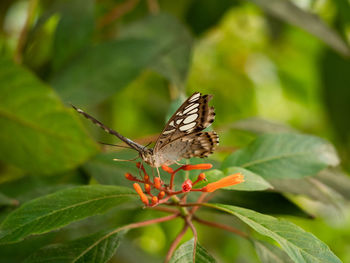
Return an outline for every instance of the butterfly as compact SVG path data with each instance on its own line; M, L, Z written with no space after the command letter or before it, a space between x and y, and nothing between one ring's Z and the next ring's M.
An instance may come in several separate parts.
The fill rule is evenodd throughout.
M198 157L202 158L206 157L214 151L219 142L219 137L214 131L204 132L203 130L208 127L213 123L215 116L214 107L209 107L208 102L212 99L212 95L203 95L199 92L195 92L181 105L168 121L158 138L153 148L141 145L125 137L116 131L109 128L82 110L72 105L75 110L110 134L114 135L138 152L143 161L153 167L157 168L163 165L171 165L184 158L186 159L194 157Z

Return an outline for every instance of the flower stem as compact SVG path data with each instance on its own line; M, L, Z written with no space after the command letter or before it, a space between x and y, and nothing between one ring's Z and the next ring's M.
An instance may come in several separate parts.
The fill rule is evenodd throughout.
M188 223L186 222L182 230L181 231L174 240L170 246L166 256L165 263L169 262L177 246L186 232L189 227Z

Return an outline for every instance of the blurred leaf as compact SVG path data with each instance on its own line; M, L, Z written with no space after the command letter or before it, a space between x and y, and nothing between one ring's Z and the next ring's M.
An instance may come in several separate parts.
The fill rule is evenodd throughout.
M80 106L87 105L96 104L112 95L117 91L125 86L138 76L138 75L157 55L159 51L151 41L136 39L130 39L128 40L123 40L107 42L86 49L81 55L76 58L60 72L58 72L52 81L53 85L64 100Z
M32 234L41 234L56 229L60 228L68 224L90 216L103 213L112 208L120 204L136 198L136 194L131 189L117 186L90 185L92 186L82 186L64 190L36 199L25 204L8 216L3 222L0 227L0 243L10 243L19 241Z
M53 66L56 71L59 67L60 68L82 48L89 44L94 28L94 1L90 0L75 0L71 2L62 9L61 18L57 26L53 46Z
M54 86L64 99L78 105L89 105L98 103L112 95L117 91L125 87L139 75L142 70L148 67L154 68L176 83L183 86L186 76L189 64L190 57L191 39L187 31L175 20L165 15L160 15L148 18L142 22L138 23L126 30L121 39L103 43L87 49L63 70L56 75L52 81Z
M339 147L342 154L343 163L349 168L350 166L350 153L349 149L350 145L350 123L348 120L348 114L350 111L350 91L348 83L350 83L350 60L343 58L331 50L326 50L322 56L320 77L323 89L323 96L328 116L339 141Z
M339 201L338 196L333 190L323 183L318 180L317 177L307 177L303 178L272 178L268 181L274 186L274 190L283 193L289 193L307 196L312 199L318 201L323 202L321 203L332 205L337 207Z
M0 191L0 207L5 206L15 206L19 204L19 202L17 200L10 198L2 193Z
M291 263L293 262L287 254L282 250L278 247L268 242L260 240L253 240L254 246L259 257L262 263Z
M279 123L264 119L255 117L244 119L236 122L231 125L230 124L230 128L238 130L246 131L251 132L255 134L274 133L290 133L295 132L297 133L298 131L286 125L281 124Z
M236 216L259 233L263 235L271 238L278 242L281 246L294 262L320 262L324 263L333 262L342 263L340 261L329 248L329 247L310 233L306 232L302 229L294 224L282 219L277 219L271 216L258 213L254 211L238 207L219 204L205 204L205 206L215 208Z
M314 218L313 214L310 214L301 209L301 208L281 194L276 192L248 191L218 191L213 198L212 202L243 207L262 213L266 214L279 215L291 215L304 218Z
M198 35L203 33L211 27L215 27L216 25L222 17L232 6L237 5L238 1L228 0L215 1L207 0L194 0L187 9L186 18L187 23L190 25L192 30Z
M175 252L170 262L171 263L188 263L193 262L193 261L194 239L191 239L180 246ZM217 261L207 252L207 250L203 247L202 247L197 241L196 248L196 255L195 262L198 263L212 263Z
M350 56L350 52L349 48L347 44L341 37L338 33L328 26L317 16L311 13L309 13L301 9L297 6L291 1L287 0L248 0L251 2L255 3L267 12L290 24L300 27L311 34L317 37L326 44L333 49L339 53L345 56Z
M9 61L5 59L0 59L0 125L2 128L0 132L0 159L6 162L16 165L24 170L39 174L46 173L50 173L62 171L76 167L83 162L93 154L97 152L97 146L88 136L82 126L73 115L73 114L62 105L57 96L51 89L43 84L29 72Z
M330 165L335 166L340 162L333 146L326 141L320 138L306 135L292 134L266 134L260 136L245 148L237 151L232 154L225 159L222 165L223 168L234 166L240 166L253 172L265 178L298 178L313 175Z
M40 249L29 257L25 262L28 263L51 262L72 263L75 262L90 262L99 263L108 262L114 254L120 243L123 233L112 231L103 231L105 232L96 233L92 235L85 237L80 238L63 244L56 244L50 245Z
M329 187L330 187L343 196L345 199L350 200L350 177L338 169L327 169L325 170L320 172L315 178L315 180L318 180L323 183Z
M208 182L202 182L197 184L195 188L200 188L210 183L215 182L224 177L232 174L239 173L243 174L245 182L239 184L227 187L221 188L227 190L251 191L260 191L273 188L269 183L260 176L250 171L243 168L237 167L229 167L223 171L217 170L211 170L205 173L206 178Z
M100 184L120 185L129 186L131 181L126 180L124 176L125 173L135 171L136 175L139 172L133 162L119 162L113 161L113 158L117 158L123 160L127 160L135 157L135 152L130 153L125 151L119 151L121 152L102 153L98 154L83 165L83 169L90 175L94 177Z
M167 78L179 87L184 87L188 71L190 65L192 44L192 38L188 30L173 17L165 13L154 16L150 16L127 27L122 30L121 35L122 38L139 38L151 41L156 45L162 47L169 47L164 51L150 63L150 67Z

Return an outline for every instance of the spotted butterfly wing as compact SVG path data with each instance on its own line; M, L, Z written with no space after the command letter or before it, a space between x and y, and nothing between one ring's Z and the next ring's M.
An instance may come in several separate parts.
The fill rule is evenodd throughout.
M213 122L215 117L214 108L208 106L208 102L212 99L212 95L201 95L200 93L196 92L185 101L168 121L157 141L154 148L153 152L154 166L169 165L183 158L200 157L206 157L214 151L218 143L218 135L214 132L201 132Z

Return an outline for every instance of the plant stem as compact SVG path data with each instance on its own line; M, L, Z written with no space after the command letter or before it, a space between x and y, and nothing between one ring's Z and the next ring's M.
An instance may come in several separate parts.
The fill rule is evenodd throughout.
M193 233L194 239L193 256L193 262L195 262L196 253L196 249L198 237L197 232L195 227L191 221L191 218L190 217L186 217L186 221L189 226L191 229Z
M186 232L189 227L188 223L186 222L182 230L181 231L174 240L170 246L166 256L165 263L169 262L177 246Z
M179 212L178 210L165 207L162 207L156 206L154 207L150 207L151 209L156 210L163 212L170 213L174 214Z
M242 232L239 230L230 226L213 222L204 220L199 218L195 216L192 218L199 223L213 227L219 228L236 234L242 237L247 239L248 237L248 235L246 233Z
M179 213L177 213L175 214L159 218L138 222L123 226L119 228L118 228L112 232L111 232L112 234L120 231L128 229L132 229L146 226L152 224L169 221L178 217L179 217Z

